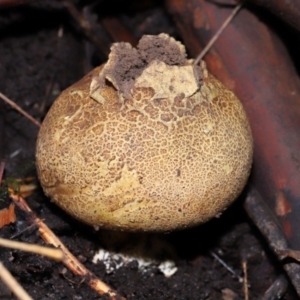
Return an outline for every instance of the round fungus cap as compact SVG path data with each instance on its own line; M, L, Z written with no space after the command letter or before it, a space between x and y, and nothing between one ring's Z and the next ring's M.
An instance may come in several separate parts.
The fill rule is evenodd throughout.
M94 70L62 93L51 107L41 127L37 142L36 161L39 178L44 191L56 204L76 218L88 224L114 229L138 231L168 231L192 226L205 222L218 215L236 199L241 192L248 178L252 161L252 137L248 121L242 105L235 95L209 74L203 61L199 66L193 66L193 61L187 59L184 46L164 33L157 36L143 36L136 49L126 42L113 44L108 62Z

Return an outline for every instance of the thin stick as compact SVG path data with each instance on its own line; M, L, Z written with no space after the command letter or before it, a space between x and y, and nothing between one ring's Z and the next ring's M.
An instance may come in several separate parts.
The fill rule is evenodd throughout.
M37 254L50 258L57 261L62 261L64 257L63 252L59 249L54 249L38 245L36 245L25 243L14 241L9 240L1 238L0 239L0 246L20 250Z
M215 253L212 251L210 251L210 254L222 265L235 277L240 281L238 282L243 282L243 278L236 273L230 266Z
M6 96L0 92L0 98L6 102L10 105L16 110L19 112L33 123L39 127L41 126L41 123L39 122L26 112L19 106L14 102L11 100Z
M200 61L207 53L219 37L224 30L232 20L242 7L243 3L242 2L236 6L232 12L219 29L208 43L202 51L195 60L194 63L194 65L198 65Z
M24 232L28 231L33 228L37 229L36 228L36 224L32 223L34 224L32 224L22 230L15 234L10 236L11 239L15 239L16 237L21 236Z
M245 300L249 300L249 294L248 283L247 266L247 261L242 261L242 267L244 276L243 280L244 294L245 297L244 298Z
M9 189L10 197L19 208L24 211L30 214L33 221L38 227L41 236L46 243L51 244L55 247L60 248L64 254L64 258L63 262L65 266L69 268L75 275L79 275L85 278L85 282L92 288L101 295L106 293L109 294L111 300L119 299L123 299L117 292L112 289L98 278L91 272L82 265L76 258L65 246L60 240L50 229L42 220L35 216L35 215L27 204L24 198L18 195L13 193L13 190Z
M0 277L1 279L16 297L21 300L34 300L28 294L16 280L11 274L4 266L0 261Z

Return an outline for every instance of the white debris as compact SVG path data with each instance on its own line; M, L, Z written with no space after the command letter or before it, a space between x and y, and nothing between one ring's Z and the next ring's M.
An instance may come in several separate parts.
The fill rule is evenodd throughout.
M147 272L156 269L160 270L166 277L170 277L177 272L177 268L174 261L170 260L161 261L161 262L149 258L137 257L137 256L118 253L113 252L103 249L99 249L95 254L92 260L93 263L97 264L98 261L101 261L105 265L106 271L108 274L113 272L123 266L125 266L129 263L133 261L138 261L138 269L142 272Z
M174 262L175 261L167 260L159 264L158 268L165 276L165 277L169 278L170 277L177 272L177 268Z

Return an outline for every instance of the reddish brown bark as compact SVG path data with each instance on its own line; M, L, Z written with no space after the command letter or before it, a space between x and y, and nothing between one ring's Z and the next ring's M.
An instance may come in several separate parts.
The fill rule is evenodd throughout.
M274 13L276 15L295 28L300 31L300 1L282 0L250 0L250 1L263 7Z
M248 0L244 3L252 3L261 7L271 12L283 20L288 24L300 31L300 1L296 0ZM241 2L241 0L206 0L216 4L221 5L235 5Z
M250 121L254 139L254 163L251 181L267 204L268 208L275 216L288 243L288 247L296 250L300 248L300 133L300 82L286 49L275 33L266 26L262 20L244 8L221 36L205 59L211 72L236 93L243 103ZM212 3L199 0L167 0L167 7L174 19L191 54L196 56L201 48L206 44L230 13L232 9L219 6Z

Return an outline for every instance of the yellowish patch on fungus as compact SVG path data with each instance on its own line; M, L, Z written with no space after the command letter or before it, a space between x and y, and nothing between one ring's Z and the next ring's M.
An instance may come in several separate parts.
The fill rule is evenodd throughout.
M137 172L134 170L128 170L128 168L127 164L125 164L122 170L121 177L115 181L108 187L104 190L103 191L103 195L105 196L109 196L127 193L131 193L134 189L140 186L140 182L139 181Z

